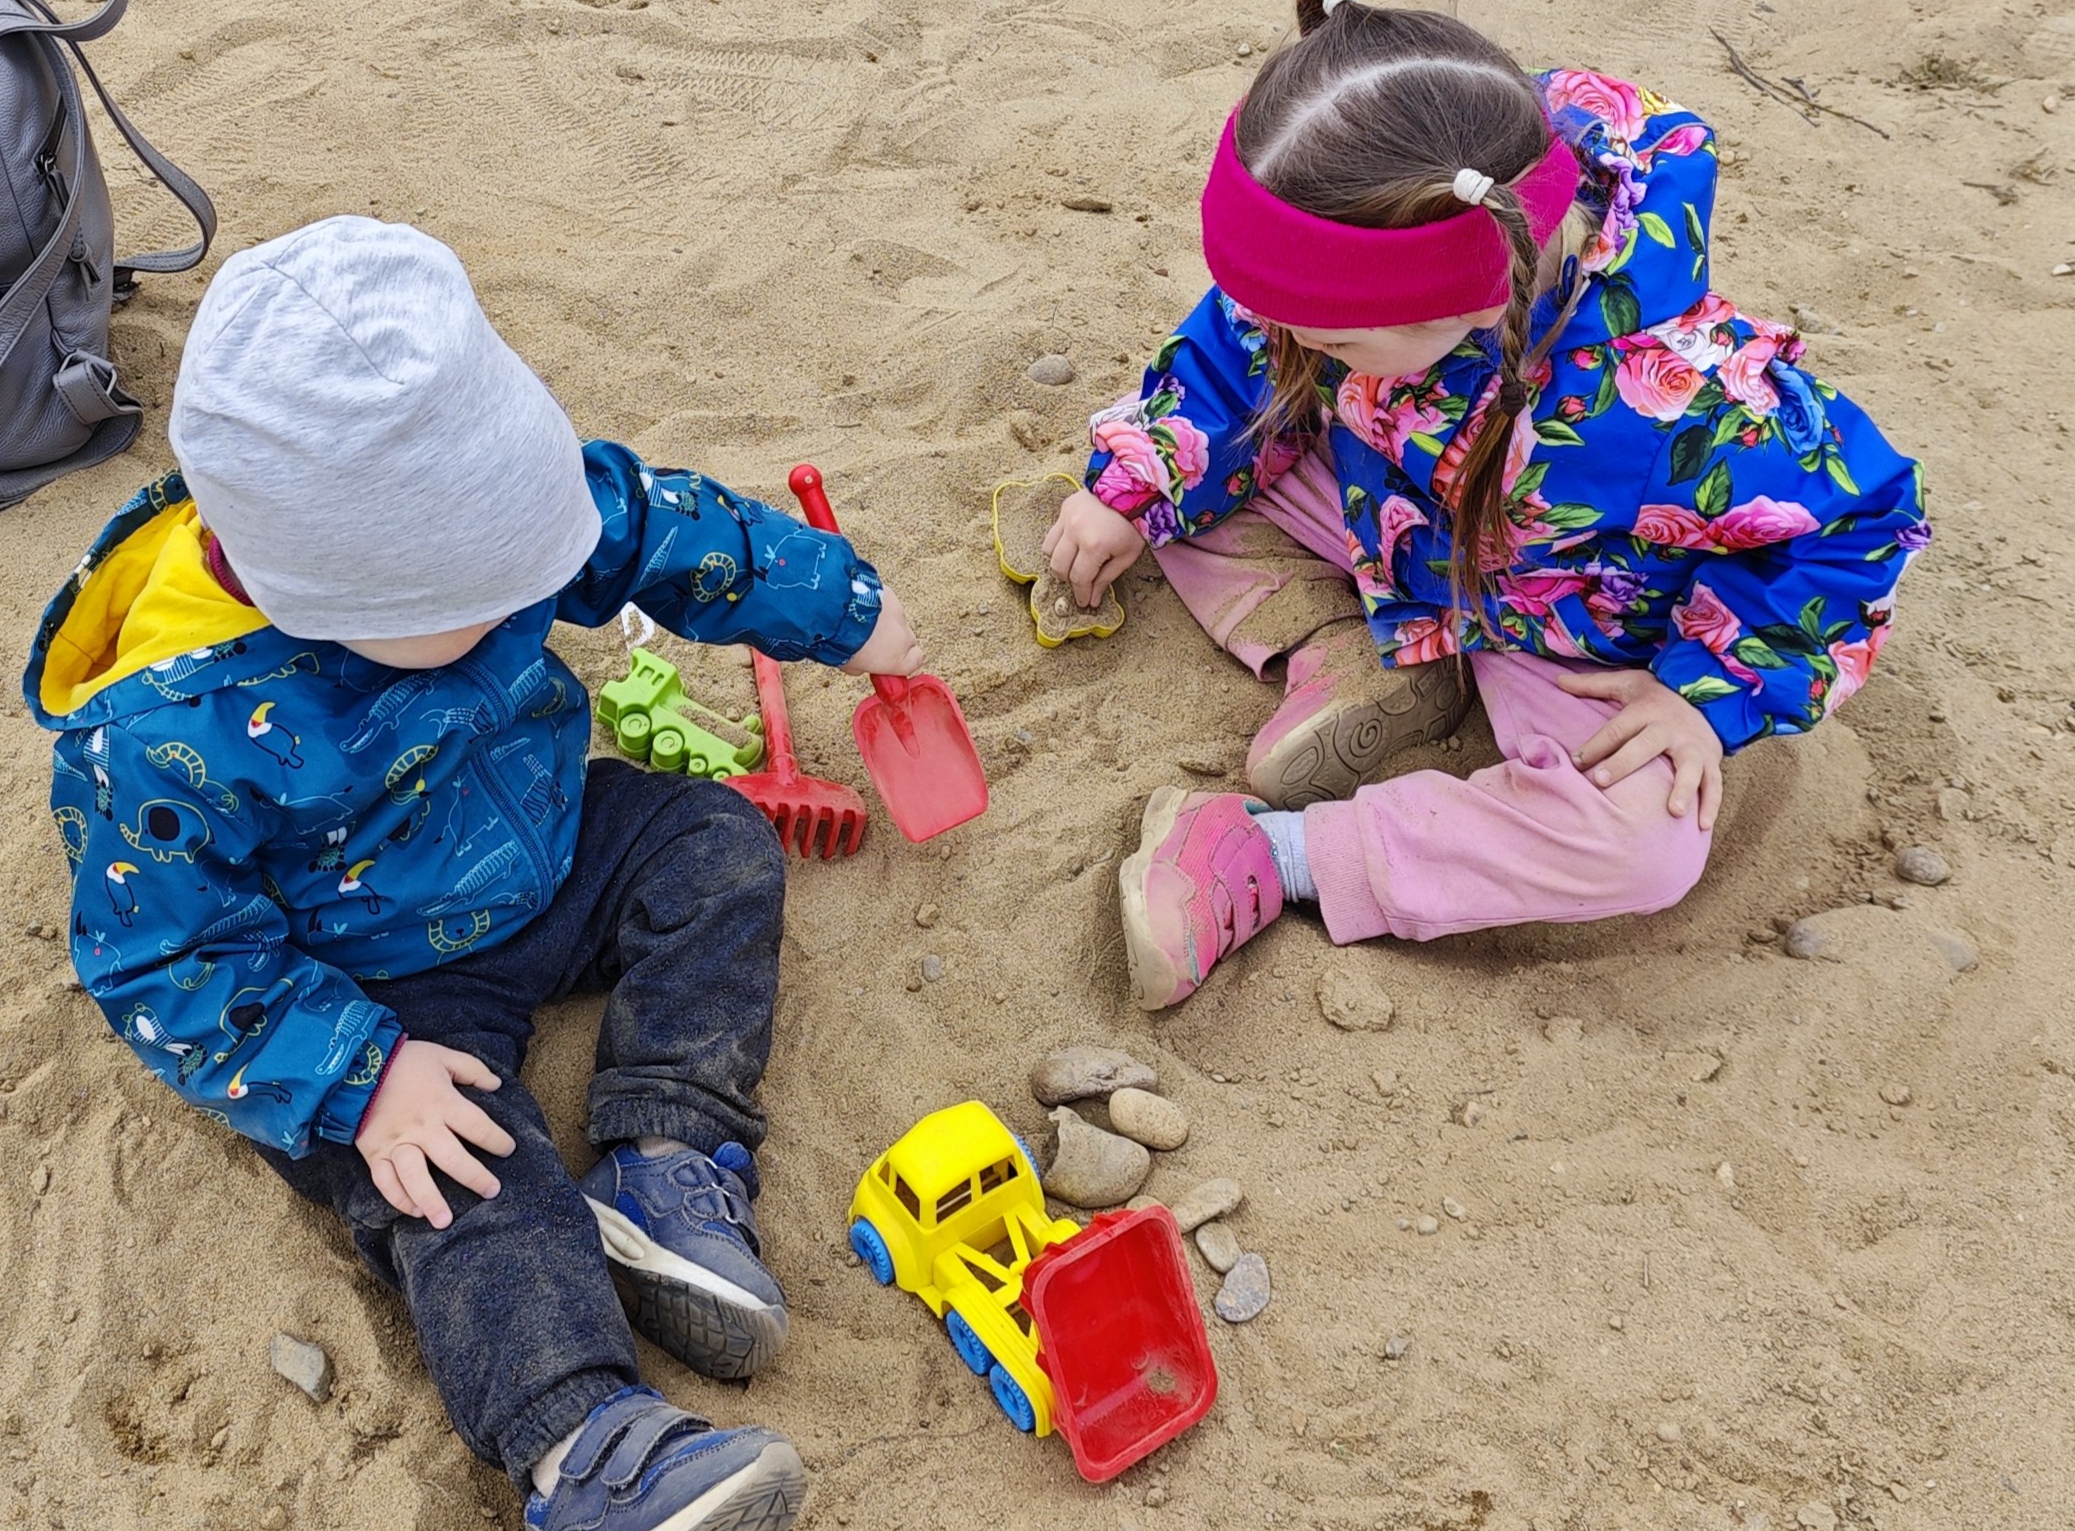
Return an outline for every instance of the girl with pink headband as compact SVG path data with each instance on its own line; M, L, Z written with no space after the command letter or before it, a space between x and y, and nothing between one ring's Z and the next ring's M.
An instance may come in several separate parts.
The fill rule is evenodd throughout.
M1068 499L1047 539L1053 567L1091 605L1149 543L1169 583L1214 639L1258 676L1283 658L1285 695L1246 760L1252 794L1155 792L1120 878L1133 990L1149 1010L1176 1003L1291 901L1315 901L1335 943L1654 911L1678 902L1703 873L1720 798L1722 757L1756 739L1810 729L1861 685L1888 632L1897 577L1928 540L1917 464L1898 454L1852 403L1802 370L1794 331L1744 314L1709 289L1707 237L1717 167L1708 125L1645 89L1585 71L1526 75L1502 49L1450 17L1299 0L1300 37L1271 57L1223 130L1202 198L1203 252L1217 285L1160 350L1138 396L1094 417L1087 489ZM1376 780L1394 753L1455 731L1475 683L1504 759L1463 779L1432 769Z

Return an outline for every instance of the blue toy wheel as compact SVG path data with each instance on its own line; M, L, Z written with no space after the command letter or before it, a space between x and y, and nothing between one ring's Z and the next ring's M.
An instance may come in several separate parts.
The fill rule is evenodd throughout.
M891 1284L894 1278L894 1264L889 1248L876 1228L867 1219L859 1219L851 1225L849 1236L850 1245L877 1282L883 1286Z
M1034 1155L1025 1141L1017 1134L1012 1133L1011 1135L1026 1163L1029 1173L1034 1179L1041 1178L1039 1168Z
M945 1322L950 1341L959 1356L976 1376L987 1377L995 1363L989 1350L962 1315L954 1309L947 1311Z
M1001 1365L997 1364L992 1367L988 1377L990 1388L997 1403L1013 1425L1021 1432L1034 1433L1036 1421L1035 1410L1024 1390Z

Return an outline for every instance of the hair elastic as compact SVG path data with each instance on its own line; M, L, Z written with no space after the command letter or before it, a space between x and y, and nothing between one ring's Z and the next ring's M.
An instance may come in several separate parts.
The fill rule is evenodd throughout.
M1494 179L1473 169L1465 168L1458 171L1453 183L1452 190L1456 198L1473 207L1482 206L1495 184Z
M1365 328L1417 323L1472 313L1510 301L1511 241L1487 207L1473 204L1454 216L1411 228L1375 229L1317 216L1280 199L1254 179L1236 152L1236 109L1221 137L1200 204L1205 260L1221 289L1251 312L1282 325L1322 328ZM1574 199L1581 170L1570 145L1553 133L1544 157L1513 185L1536 244L1543 244L1562 222ZM1457 176L1457 196L1463 196L1464 178Z

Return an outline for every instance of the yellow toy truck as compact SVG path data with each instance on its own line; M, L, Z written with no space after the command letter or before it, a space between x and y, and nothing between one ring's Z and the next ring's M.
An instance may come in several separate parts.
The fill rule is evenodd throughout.
M1035 1161L1024 1144L983 1104L971 1101L928 1115L873 1163L859 1183L850 1208L850 1245L877 1281L916 1294L944 1323L953 1347L1019 1431L1066 1436L1083 1477L1104 1482L1207 1414L1216 1394L1216 1373L1174 1220L1164 1207L1103 1215L1087 1228L1048 1215Z

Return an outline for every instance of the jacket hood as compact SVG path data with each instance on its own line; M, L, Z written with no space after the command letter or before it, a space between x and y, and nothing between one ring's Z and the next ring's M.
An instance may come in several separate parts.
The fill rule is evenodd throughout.
M39 724L56 732L98 726L167 706L187 704L204 693L315 666L314 646L282 635L259 611L236 600L219 586L203 562L203 532L192 500L177 472L146 488L112 519L46 610L37 630L24 679L24 698Z
M1537 77L1557 133L1574 146L1587 174L1581 196L1601 217L1600 228L1580 258L1580 269L1593 285L1564 334L1564 344L1586 344L1621 337L1683 315L1709 291L1709 236L1718 171L1713 130L1696 115L1635 84L1588 71L1555 70Z

